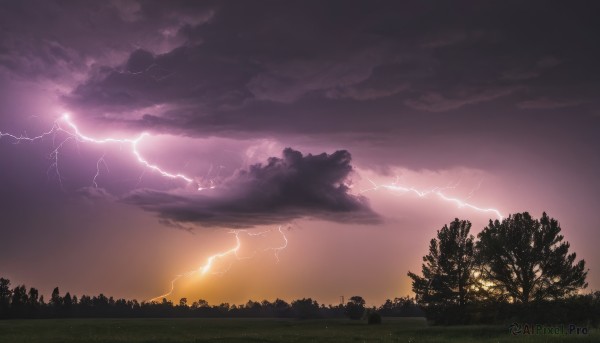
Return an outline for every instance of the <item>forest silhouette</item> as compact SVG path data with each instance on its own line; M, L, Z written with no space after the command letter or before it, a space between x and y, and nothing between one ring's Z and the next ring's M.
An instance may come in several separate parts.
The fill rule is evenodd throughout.
M409 272L415 297L401 297L387 300L380 306L367 307L364 299L359 296L350 297L347 303L324 305L311 298L298 299L289 303L281 299L257 301L250 300L240 305L225 303L210 305L204 299L192 300L181 298L177 304L164 298L160 301L140 302L136 300L116 299L100 294L96 296L63 294L56 286L47 302L36 288L19 285L12 288L10 280L0 277L0 319L18 318L125 317L216 317L297 318L301 319L332 318L368 319L368 323L381 323L381 317L411 317L424 316L433 324L456 324L501 323L520 321L540 323L576 323L597 326L600 318L600 291L581 293L587 286L587 272L585 260L579 260L562 235L559 222L543 213L541 219L535 219L527 212L512 214L501 220L492 221L475 237L470 234L471 225L469 221L456 219L438 230L436 237L431 239L428 254L424 256L421 275Z

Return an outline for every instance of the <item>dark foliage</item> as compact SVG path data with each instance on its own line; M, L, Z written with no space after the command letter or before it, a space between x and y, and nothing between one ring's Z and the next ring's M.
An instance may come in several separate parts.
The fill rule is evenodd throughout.
M345 313L348 318L355 320L361 319L365 311L365 301L362 297L358 296L354 296L352 297L351 297L349 302L346 304L346 308Z
M477 244L478 260L481 266L481 279L493 284L489 289L490 293L508 297L510 301L526 304L532 301L541 301L561 299L566 296L575 294L580 289L587 287L586 279L587 273L584 260L576 261L576 253L569 253L570 246L568 242L564 242L559 223L554 219L548 217L544 212L540 220L533 219L528 212L513 214L501 221L490 221L489 225L478 235L479 240Z
M0 318L124 317L222 317L337 318L348 317L352 319L366 318L369 324L380 323L382 316L425 316L435 324L508 323L516 321L549 324L571 323L586 324L596 327L600 322L600 291L582 295L577 292L587 286L584 260L576 261L576 253L569 253L569 244L563 241L558 222L544 214L540 220L533 220L526 212L510 216L502 221L491 222L478 236L480 240L476 243L469 233L471 224L467 221L454 220L449 226L444 226L431 241L428 255L423 258L422 276L410 273L416 298L405 297L387 301L378 308L366 309L364 298L354 295L347 304L325 306L310 298L299 299L288 303L282 300L256 302L251 300L242 305L219 304L210 306L205 300L190 301L184 297L175 305L166 299L159 302L139 302L135 300L117 299L103 295L78 297L67 292L63 297L58 287L54 289L47 304L36 288L27 289L24 284L13 287L8 279L0 278Z
M298 299L289 303L281 299L277 299L272 302L265 300L258 302L250 300L245 304L239 305L231 305L227 302L212 306L202 299L191 301L186 298L180 299L176 304L163 298L161 302L140 302L136 300L116 299L101 294L96 296L83 295L79 298L67 292L63 297L58 287L54 289L48 303L44 302L37 289L31 287L28 292L24 285L17 286L11 289L9 279L0 278L0 318L73 318L120 317L124 318L169 317L226 317L249 318L296 318L303 319L326 318L343 318L348 312L347 305L325 306L310 298ZM422 315L413 299L407 297L388 300L379 308L384 316L417 316ZM358 305L362 310L359 317L360 319L364 310L364 299L360 297L352 297L349 304ZM351 312L355 310L354 306Z
M394 298L394 300L387 299L384 304L377 309L378 313L385 317L422 317L426 315L417 303L415 299L407 296L407 297Z
M409 276L413 279L412 287L417 301L431 322L444 325L453 324L490 323L520 321L552 324L573 322L597 325L600 317L600 292L578 295L579 290L587 288L585 261L576 261L576 253L569 253L570 244L563 241L558 222L544 214L540 220L532 219L528 212L511 215L501 221L492 221L478 236L479 240L475 245L473 236L469 235L470 223L456 219L448 226L444 226L431 241L428 255L423 257L422 276L409 272Z
M292 309L296 317L301 319L318 318L319 316L319 304L315 301L310 298L304 298L302 299L296 300L292 302Z
M423 257L422 276L409 272L408 276L413 280L412 287L418 302L429 309L429 313L435 313L436 317L440 310L453 308L453 316L458 322L463 319L463 309L472 296L473 277L471 272L475 263L473 236L469 234L471 225L469 221L455 219L449 226L445 225L442 229L437 231L437 238L430 241L429 254Z

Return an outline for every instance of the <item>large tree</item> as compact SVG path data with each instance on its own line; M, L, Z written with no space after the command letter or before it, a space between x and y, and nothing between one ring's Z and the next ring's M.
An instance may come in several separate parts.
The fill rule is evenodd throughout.
M418 303L427 306L450 306L457 305L462 307L469 301L473 279L471 271L474 264L474 236L469 234L471 225L469 221L455 219L449 226L445 225L442 229L437 231L437 239L430 240L429 253L423 257L422 277L408 271L408 275L412 280L412 288Z
M580 289L587 287L586 279L587 273L584 260L577 261L575 252L569 254L569 242L564 242L559 223L544 212L540 220L534 219L526 212L511 215L501 221L490 221L488 226L478 235L479 240L476 246L478 260L481 264L481 277L486 283L488 291L498 294L506 294L510 300L526 304L533 300L551 300L563 297L574 293Z

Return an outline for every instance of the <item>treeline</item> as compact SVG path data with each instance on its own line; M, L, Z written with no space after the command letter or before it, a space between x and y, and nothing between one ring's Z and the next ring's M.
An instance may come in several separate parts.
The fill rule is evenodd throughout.
M430 241L429 252L423 259L421 276L408 271L417 302L425 312L428 319L437 324L459 324L513 322L517 321L544 324L565 324L573 323L597 326L600 318L600 291L581 295L581 290L587 288L585 260L577 260L576 253L569 252L570 244L564 241L558 221L543 214L540 219L534 219L526 212L511 215L501 220L492 221L475 237L470 234L471 222L457 219L437 231L437 237Z
M116 299L112 297L107 297L102 294L92 297L85 295L78 297L67 292L64 296L60 294L59 287L55 288L47 302L34 287L28 290L24 284L11 288L9 279L0 278L0 319L17 318L83 318L106 317L217 317L260 318L270 317L307 319L312 318L338 318L347 317L353 319L362 319L369 313L377 312L385 316L420 316L424 315L416 303L414 298L405 297L388 300L380 307L366 308L364 299L359 296L354 296L345 304L325 306L310 298L296 300L289 303L279 298L272 302L265 300L259 302L250 300L245 304L238 305L226 303L211 306L204 300L189 302L187 298L183 298L176 304L163 298L161 302L140 302L136 300Z

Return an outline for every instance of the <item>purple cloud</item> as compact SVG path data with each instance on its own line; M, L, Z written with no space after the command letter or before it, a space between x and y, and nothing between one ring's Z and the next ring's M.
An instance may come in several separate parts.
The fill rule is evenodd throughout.
M316 218L335 222L372 223L380 222L378 215L371 210L366 197L350 194L346 183L352 171L350 152L342 150L329 154L305 155L288 147L281 158L272 157L264 164L255 164L246 169L240 170L221 184L218 189L199 192L159 191L146 189L134 191L124 198L125 202L139 206L148 211L157 213L163 222L172 224L177 223L195 223L201 226L247 227L256 225L280 223L303 217Z

